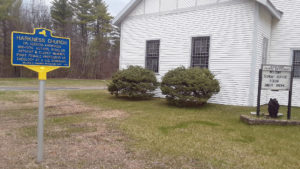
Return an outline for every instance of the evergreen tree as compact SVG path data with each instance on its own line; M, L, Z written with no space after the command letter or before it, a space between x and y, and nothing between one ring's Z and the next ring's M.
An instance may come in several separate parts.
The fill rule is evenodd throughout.
M72 9L68 1L69 0L54 0L52 3L51 11L51 15L54 28L57 33L61 36L68 36L70 31L71 31L71 23L73 14Z
M94 15L95 21L93 25L93 30L94 36L106 37L112 30L112 27L111 22L112 18L108 12L107 9L107 5L101 0L93 0L93 5L92 14Z
M81 59L80 65L81 67L81 73L84 77L87 73L87 70L89 66L88 63L88 50L89 34L92 24L94 20L94 16L92 15L92 11L93 5L91 1L92 0L71 0L71 3L75 17L74 22L77 26L78 30L79 28L80 37Z
M91 67L88 68L90 68L88 73L89 75L93 75L93 78L101 78L106 73L104 69L106 62L110 52L111 41L111 37L109 36L112 29L111 22L112 17L110 15L107 10L107 7L105 3L101 0L93 0L93 4L92 9L91 11L94 18L91 29L91 32L93 36L89 48L89 53L88 62Z
M89 30L91 29L91 25L94 20L94 16L92 15L92 11L93 5L91 2L91 0L72 0L71 2L72 8L73 6L73 11L76 17L75 18L75 24L77 24L80 30L80 32L82 40L82 44L83 46L87 46L88 42L88 38Z
M8 46L7 45L9 40L8 39L10 28L13 24L12 22L18 20L17 16L14 14L19 11L22 1L20 0L1 0L0 3L0 23L2 35L1 39L3 43L3 55L5 56L8 54L7 51Z
M19 71L17 71L17 68L12 68L10 65L10 35L12 30L14 30L18 29L19 23L20 8L22 3L22 0L0 0L0 41L2 45L0 45L0 74L2 74L6 76L10 76L10 75L13 71L17 76L19 73ZM11 70L13 69L14 71Z

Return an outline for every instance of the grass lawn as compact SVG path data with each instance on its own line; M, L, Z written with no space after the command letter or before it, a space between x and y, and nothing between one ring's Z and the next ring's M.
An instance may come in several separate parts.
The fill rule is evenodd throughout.
M256 109L248 107L228 106L208 104L200 108L179 108L167 105L165 99L156 99L144 101L130 101L113 97L104 91L77 91L68 94L70 98L79 100L91 105L97 106L107 109L118 109L128 112L129 116L124 120L113 122L134 140L130 145L133 149L142 150L146 150L155 156L162 155L177 157L181 156L188 157L199 166L203 166L203 168L236 168L251 169L255 168L274 169L280 169L285 168L294 169L298 169L300 165L300 127L290 126L250 126L240 122L239 117L242 114L248 114ZM292 108L292 119L300 119L300 108ZM286 107L281 107L281 112L286 112ZM265 105L261 110L266 112Z
M107 86L105 85L109 82L105 80L93 80L79 79L81 80L73 79L54 79L48 78L46 84L49 87L98 87ZM13 87L11 86L24 87L37 87L39 84L39 82L37 78L0 78L0 86L8 86Z

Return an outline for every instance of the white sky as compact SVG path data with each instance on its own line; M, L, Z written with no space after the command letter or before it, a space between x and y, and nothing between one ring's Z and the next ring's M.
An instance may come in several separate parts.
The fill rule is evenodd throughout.
M128 4L130 0L105 0L106 4L107 3L109 9L109 13L110 12L112 16L115 16L126 6L127 2Z
M130 0L104 0L108 6L108 10L111 14L112 16L116 16L125 6ZM35 0L36 2L43 1L48 4L50 5L52 0ZM24 3L28 3L34 0L23 0Z

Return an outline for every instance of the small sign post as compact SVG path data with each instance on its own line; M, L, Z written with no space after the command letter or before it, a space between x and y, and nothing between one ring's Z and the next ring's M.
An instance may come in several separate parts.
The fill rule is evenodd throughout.
M258 117L260 114L260 104L261 90L282 91L289 91L288 112L287 118L290 119L291 113L292 94L293 80L293 73L292 66L284 65L262 65L262 69L259 70L259 81L258 86L257 107L257 111L256 113Z
M38 78L40 82L39 91L39 103L38 126L37 132L38 140L38 144L37 161L38 163L42 162L43 158L43 146L44 124L44 114L45 92L45 85L47 77L47 73L54 70L62 67L66 68L70 68L70 56L71 54L70 49L71 43L69 38L67 38L52 36L52 32L50 30L42 28L35 28L33 33L16 32L12 32L11 41L12 39L11 48L11 62L13 66L23 66L34 71L38 73Z
M293 84L294 70L292 70L291 75L291 79L290 86L289 95L288 106L287 119L290 120L291 118L291 112L292 98Z

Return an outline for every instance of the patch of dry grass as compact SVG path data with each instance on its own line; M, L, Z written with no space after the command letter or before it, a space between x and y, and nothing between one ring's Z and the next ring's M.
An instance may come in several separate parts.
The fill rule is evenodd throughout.
M0 100L0 168L64 168L125 168L136 169L143 168L146 163L141 159L137 158L135 152L128 152L125 143L128 139L123 134L106 123L108 119L117 119L123 116L121 111L102 111L100 108L88 107L83 104L66 98L63 92L46 92L45 127L45 147L44 160L42 164L35 164L37 147L36 141L37 107L37 92L1 92L2 96ZM5 102L5 109L2 108Z

